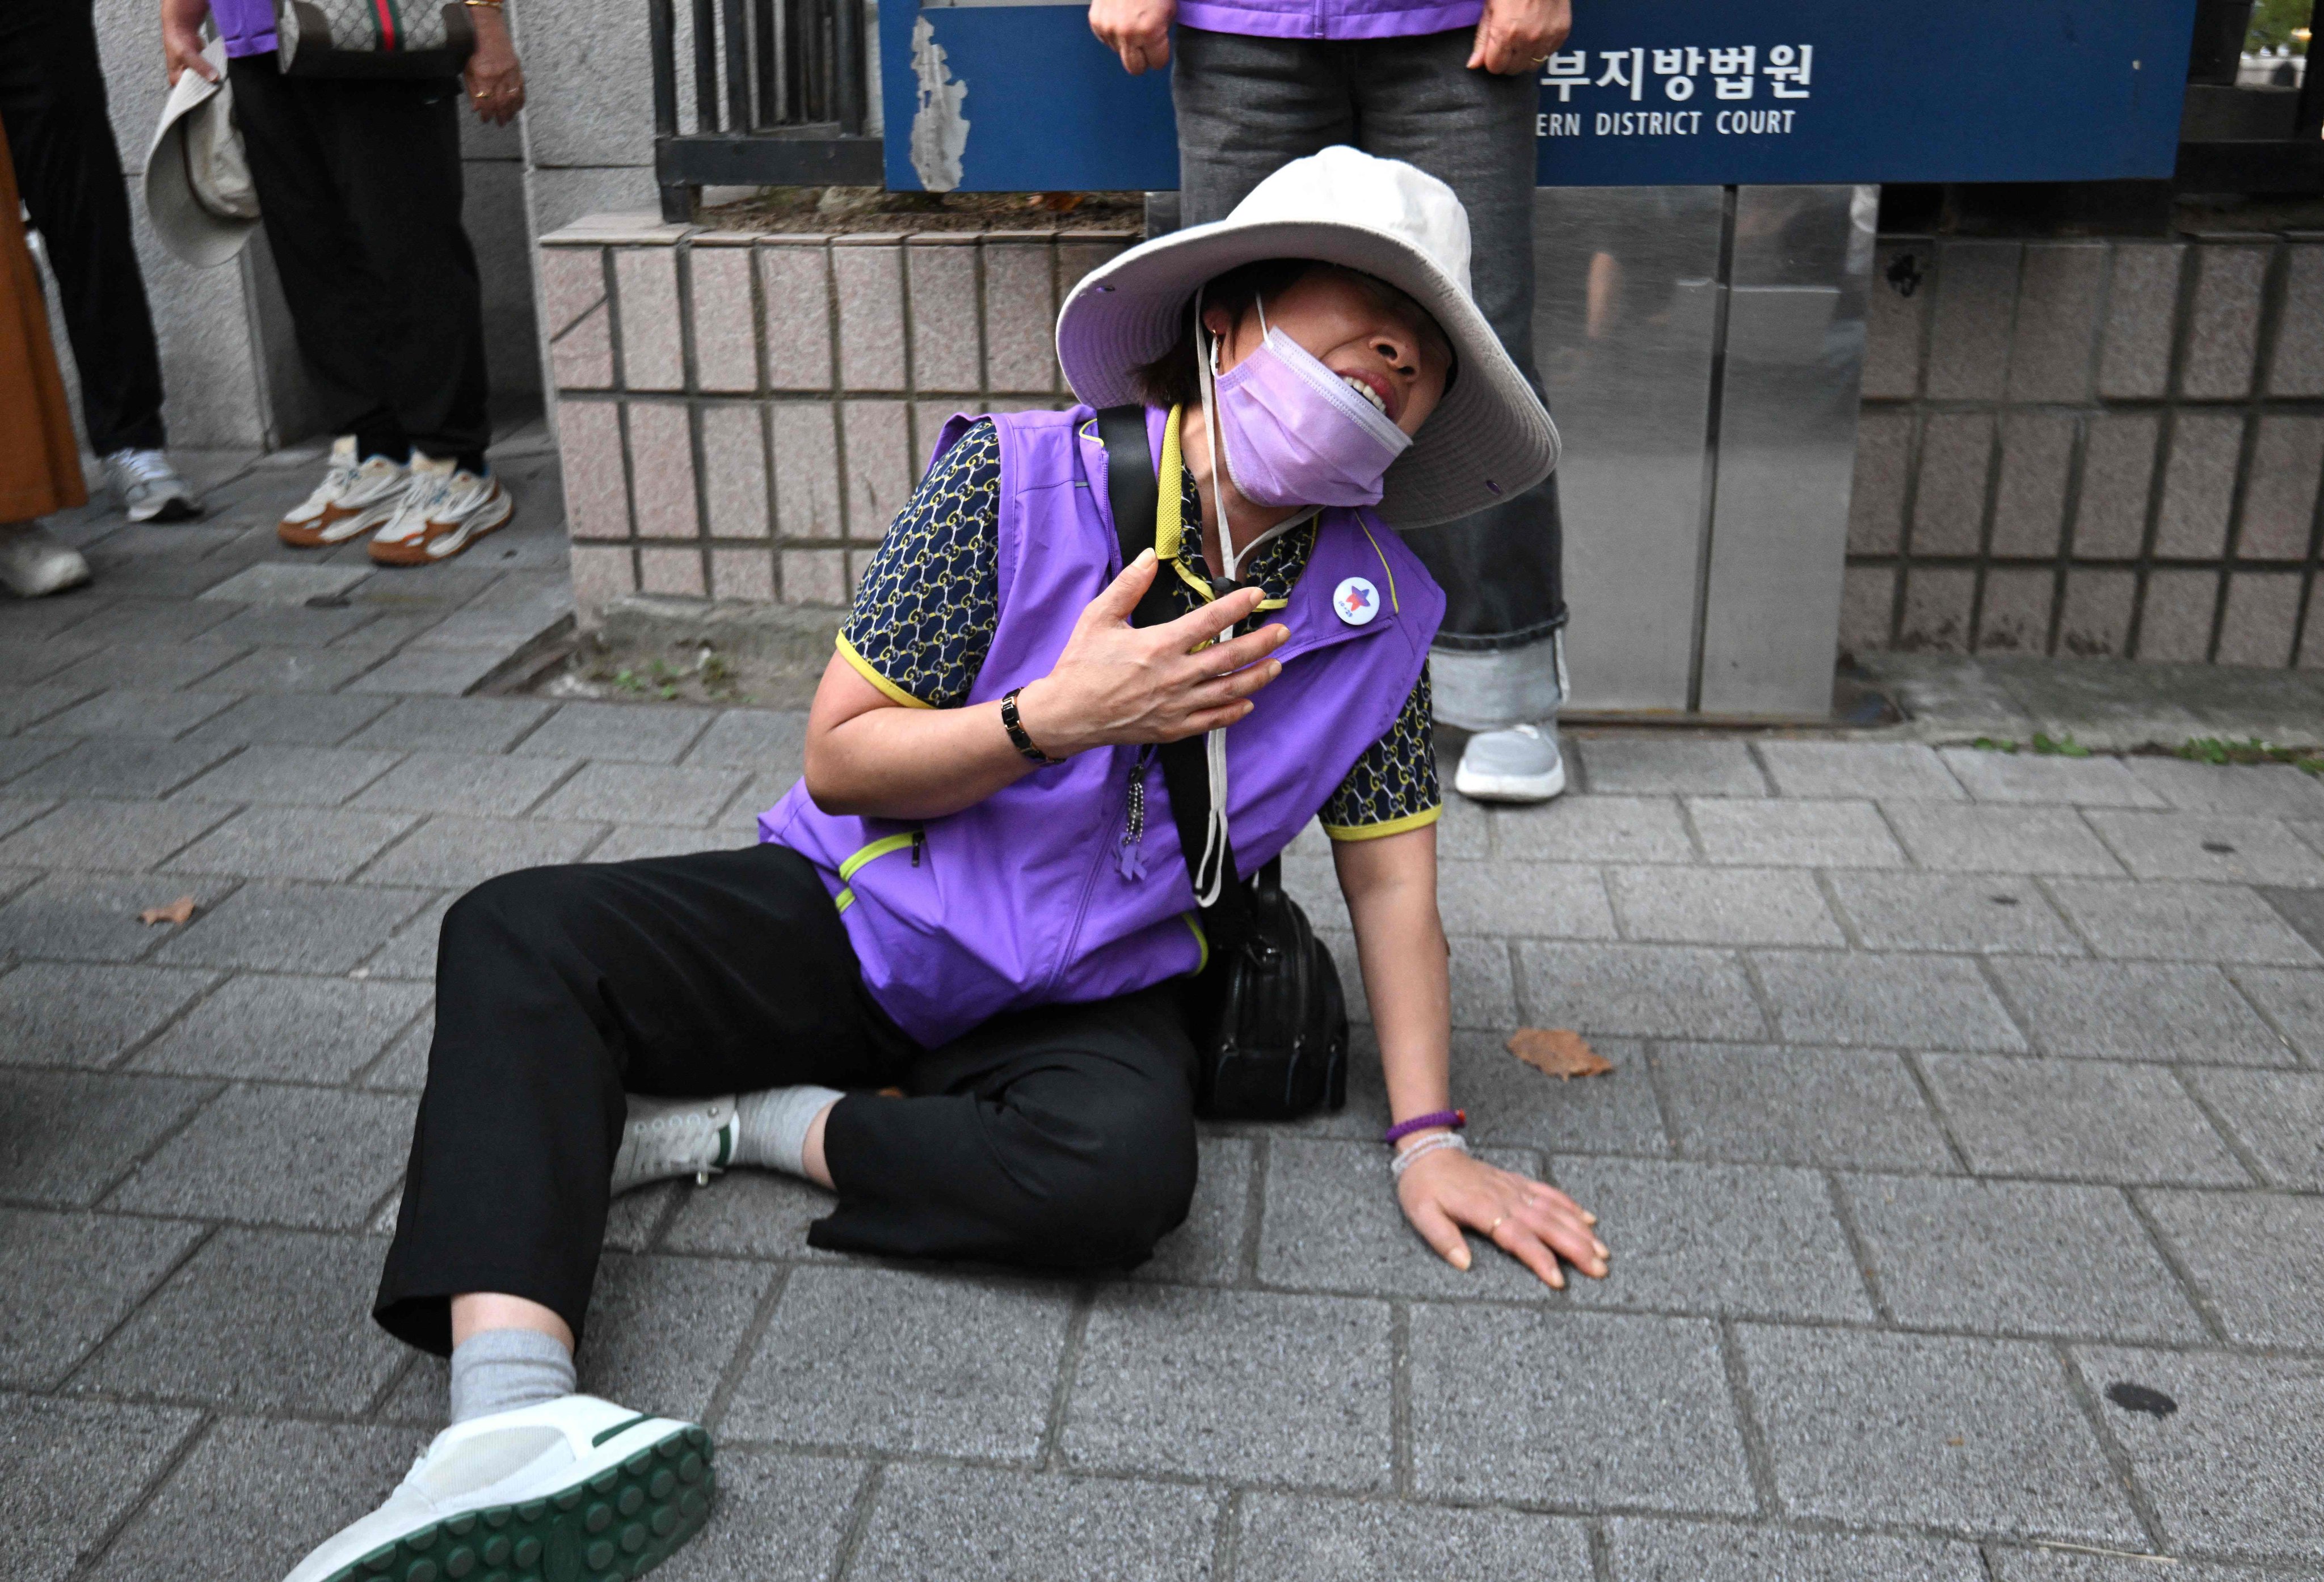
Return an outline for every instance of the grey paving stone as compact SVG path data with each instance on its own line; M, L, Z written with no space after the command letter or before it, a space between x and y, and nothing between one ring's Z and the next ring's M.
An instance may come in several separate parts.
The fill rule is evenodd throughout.
M277 694L247 697L193 732L189 740L232 745L254 744L330 747L341 743L392 707L390 700L344 694Z
M644 858L692 854L702 851L740 849L754 843L752 838L723 823L713 828L681 828L655 825L618 825L589 856L593 862L612 862Z
M34 963L22 965L0 979L0 1062L34 1065L106 1066L176 1015L217 980L215 973L171 970L150 967Z
M1742 1514L1755 1505L1715 1326L1706 1320L1504 1310L1428 1303L1409 1311L1410 1407L1414 1487L1424 1497L1458 1501L1594 1505Z
M2093 1347L2075 1349L2076 1362L2101 1400L2110 1382L2134 1382L2164 1393L2177 1403L2177 1411L2159 1418L2107 1403L2101 1407L2108 1430L2123 1448L2160 1516L2170 1546L2236 1556L2324 1558L2324 1438L2313 1430L2324 1412L2324 1363Z
M1743 1358L1784 1509L1794 1515L1860 1524L1914 1524L1974 1534L2042 1536L2123 1548L2143 1542L2144 1531L2072 1396L2057 1357L2039 1344L1748 1325L1739 1330Z
M1958 1167L1913 1077L1899 1056L1882 1051L1820 1051L1757 1046L1672 1044L1656 1049L1651 1058L1680 1153L1690 1157L1747 1163L1923 1172L1949 1172Z
M1132 1271L1132 1278L1182 1283L1222 1284L1234 1283L1240 1274L1247 1225L1251 1216L1251 1188L1257 1145L1250 1139L1206 1136L1198 1140L1199 1161L1196 1191L1186 1221L1163 1238L1148 1262Z
M521 755L558 759L659 764L675 764L719 717L694 708L658 708L620 704L567 703L513 750Z
M2033 880L2008 875L1958 876L1908 872L1836 872L1827 877L1831 888L1865 944L1874 950L1919 950L1980 953L2083 955L2086 950Z
M414 697L398 703L344 744L356 749L422 750L463 752L503 752L547 716L551 705L528 700L509 699Z
M399 926L384 945L364 963L362 970L371 978L411 980L432 983L435 978L438 948L444 915L458 897L456 894L438 892L434 899Z
M32 770L73 751L84 744L77 739L49 739L32 737L0 738L0 783L28 777ZM23 796L36 799L55 794L27 791Z
M807 716L804 712L746 710L722 711L686 752L682 760L690 767L798 771L803 759Z
M1689 797L1684 805L1710 862L1727 865L1849 868L1887 868L1906 866L1906 859L1877 810L1868 801L1758 802Z
M0 1395L0 1485L10 1489L10 1519L0 1526L0 1573L14 1582L58 1582L73 1573L202 1422L195 1411Z
M218 1097L106 1200L108 1209L319 1228L360 1228L374 1204L394 1185L408 1161L415 1103L404 1096L264 1085L237 1085Z
M215 1090L211 1084L111 1075L0 1072L0 1197L78 1207L93 1202Z
M1846 943L1811 874L1796 869L1702 869L1664 866L1615 869L1607 877L1625 936L1647 941L1733 944L1842 945Z
M72 797L98 796L118 799L159 797L190 781L226 757L230 749L185 742L124 739L84 740L11 781L8 791L13 797Z
M411 916L429 897L426 891L255 883L246 885L171 934L152 959L164 964L236 967L327 975L346 972L378 951L398 924Z
M1580 1307L1632 1307L1718 1315L1871 1321L1875 1312L1821 1175L1806 1170L1688 1163L1559 1157L1551 1160L1551 1176L1559 1187L1599 1217L1598 1234L1613 1253L1605 1280L1570 1279L1571 1300Z
M0 673L18 685L47 681L50 685L61 685L55 680L57 673L99 649L99 644L75 640L68 637L19 638L12 632L0 638ZM86 694L110 684L101 680L71 684L75 689Z
M2216 1063L2290 1065L2292 1053L2215 966L2181 963L2042 961L2003 959L1991 962L1994 974L2039 1048L2053 1054Z
M2187 1093L2166 1068L2093 1062L1932 1055L1921 1062L1957 1141L1977 1173L2142 1184L2246 1185L2249 1178Z
M198 594L199 599L300 607L309 598L340 595L373 574L362 566L327 566L312 563L267 562L249 566Z
M1061 1284L849 1267L808 1266L792 1273L759 1348L728 1408L724 1429L732 1437L1029 1462L1039 1447L1064 1346L1071 1292ZM845 1392L830 1387L840 1375L853 1381Z
M2276 820L2210 814L2092 810L2086 816L2134 876L2143 878L2172 878L2303 888L2324 887L2324 858L2303 843L2287 826Z
M1694 850L1674 798L1567 795L1535 807L1495 809L1491 817L1493 848L1498 855L1513 859L1576 862L1684 863L1694 860Z
M344 880L391 842L420 822L413 814L359 813L337 808L247 808L177 855L166 865L172 873L210 873L260 878L323 880Z
M604 833L602 825L552 823L541 820L484 819L436 815L379 858L362 873L360 883L394 886L417 886L465 890L496 874L534 866L577 860Z
M2288 765L2218 765L2155 757L2135 757L2123 760L2132 775L2172 807L2189 811L2292 819L2324 819L2324 782Z
M1756 743L1757 754L1769 771L1779 796L1798 798L1868 798L1881 800L1963 800L1964 792L1933 749L1921 744L1766 740Z
M1657 734L1634 737L1588 737L1574 739L1573 745L1582 763L1588 790L1593 794L1687 794L1702 796L1761 797L1768 795L1767 783L1744 740Z
M2262 886L2256 892L2292 926L2313 946L2324 952L2324 891Z
M1840 1181L1887 1309L1908 1327L2140 1340L2201 1340L2207 1330L2121 1193L2115 1189L2038 1182L1941 1181L1895 1176L1850 1176Z
M1087 1327L1059 1443L1066 1466L1085 1469L1161 1472L1241 1482L1362 1490L1385 1489L1391 1480L1390 1322L1388 1304L1355 1299L1146 1285L1117 1285L1101 1291Z
M736 1448L722 1441L717 1448L718 1494L704 1531L654 1573L658 1582L826 1582L851 1527L860 1488L872 1469L865 1462Z
M0 798L0 835L10 832L30 823L57 805L46 799Z
M361 1412L402 1365L408 1352L372 1323L369 1311L380 1266L377 1244L360 1237L227 1228L212 1237L74 1376L72 1388L192 1401L244 1412L289 1410L353 1414Z
M1600 870L1585 865L1505 861L1448 861L1439 865L1438 897L1440 913L1448 934L1611 940L1617 934Z
M108 1550L91 1582L136 1582L177 1571L195 1556L233 1556L249 1575L272 1577L295 1568L309 1549L374 1507L397 1484L421 1446L418 1436L405 1429L227 1419L217 1422Z
M1729 952L1662 945L1527 943L1517 947L1523 985L1519 1000L1527 1021L1535 1026L1573 1028L1585 1033L1648 1036L1749 1039L1766 1036L1766 1026L1737 958Z
M146 955L175 935L179 925L143 924L139 913L192 894L199 906L208 906L233 889L233 880L169 876L124 876L55 873L17 894L0 912L0 954L22 958L126 961Z
M1527 1582L1585 1582L1591 1575L1585 1530L1575 1521L1531 1514L1277 1495L1251 1495L1241 1504L1235 1575L1248 1582L1402 1582L1421 1577L1526 1578Z
M1923 867L1941 871L2119 877L2122 869L2073 807L1897 803L1887 806L1888 818L1914 859Z
M26 676L25 679L45 679L59 685L174 690L187 687L227 666L246 650L239 646L196 639L176 644L109 644L43 678Z
M503 647L486 650L426 651L409 647L381 662L346 685L350 693L468 702L464 695L487 679L521 645L512 640ZM363 655L362 662L371 664L371 656Z
M1452 1269L1410 1228L1399 1209L1387 1171L1387 1152L1376 1142L1310 1140L1270 1138L1258 1257L1258 1279L1268 1285L1373 1295L1489 1298L1524 1301L1551 1298L1552 1290L1480 1235L1470 1237L1473 1266L1467 1272ZM1540 1169L1532 1153L1486 1147L1477 1151L1485 1162L1538 1180Z
M2098 757L2078 759L2027 753L2013 754L1960 747L1941 749L1939 755L1958 781L1978 801L2004 803L2049 803L2087 806L2155 808L2164 805L2163 798L2131 773L2123 759Z
M389 1040L428 1005L431 992L422 985L322 979L243 976L219 989L161 1039L141 1052L134 1062L139 1070L318 1082L341 1082L377 1054Z
M379 619L376 610L360 607L310 607L306 605L255 604L218 625L208 633L214 640L240 643L256 647L321 648L337 642Z
M549 819L706 825L742 785L746 777L734 770L625 764L597 763L586 766L541 805L540 816Z
M1750 959L1765 989L1779 1036L1789 1042L2019 1051L2027 1045L1974 963L1959 958L1868 953L1754 952Z
M2189 1072L2186 1078L2197 1094L2248 1154L2272 1185L2324 1191L2324 1074L2208 1068Z
M369 785L350 805L358 809L431 813L452 811L503 816L520 815L572 771L574 766L568 759L489 755L420 752L412 754L391 772Z
M766 1264L699 1258L671 1258L610 1253L604 1257L590 1304L586 1330L576 1359L583 1389L641 1412L698 1421L707 1410L724 1372L748 1329L757 1306L780 1272Z
M29 731L39 736L117 738L165 740L180 736L241 701L237 698L206 693L187 693L124 688L101 693L79 705L52 715Z
M0 1384L30 1389L52 1388L118 1321L202 1235L199 1226L106 1215L51 1213L0 1208Z
M1987 1571L1975 1546L1935 1540L1790 1531L1620 1517L1609 1523L1614 1575L1621 1582L1986 1582Z
M2232 1340L2243 1345L2324 1349L2324 1313L2316 1297L2324 1288L2324 1200L2270 1193L2155 1191L2142 1194L2143 1201L2173 1251L2210 1301Z
M2324 973L2294 970L2274 971L2238 967L2231 976L2258 1007L2311 1063L2324 1062Z
M417 1093L424 1088L435 1026L432 1013L410 1027L364 1072L363 1086L376 1090Z
M2116 1558L2037 1550L1995 1549L1997 1582L2154 1582L2158 1567L2153 1560L2137 1558ZM2172 1582L2262 1582L2285 1573L2180 1561L2168 1573Z
M830 1192L798 1179L770 1172L735 1169L716 1177L706 1186L685 1185L680 1207L660 1242L668 1251L750 1257L835 1261L843 1255L808 1247L805 1239L809 1224L832 1213L835 1203Z
M106 695L88 685L73 686L47 685L11 685L0 688L0 733L26 731L95 694L100 698Z
M337 807L397 764L400 754L257 743L185 786L178 795L180 800Z
M1207 1576L1221 1495L1213 1491L1166 1485L1031 1475L972 1468L901 1465L885 1475L847 1575L869 1582L917 1582L939 1577L950 1582L1078 1582L1099 1576L1131 1582L1168 1582Z
M2264 900L2248 888L2150 881L2129 883L2059 880L2051 883L2050 893L2100 956L2301 966L2324 965L2324 960Z
M331 693L347 685L379 663L375 656L357 650L315 648L263 647L202 678L197 685L203 690L268 694Z

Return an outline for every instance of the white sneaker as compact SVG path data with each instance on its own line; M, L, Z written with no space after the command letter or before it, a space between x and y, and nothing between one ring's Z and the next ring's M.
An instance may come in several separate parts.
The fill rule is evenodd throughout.
M392 566L429 565L460 553L478 538L505 524L513 516L513 500L489 472L482 475L456 467L454 461L431 459L415 451L410 468L411 488L395 516L374 537L369 552L374 562Z
M635 1577L666 1559L704 1524L715 1490L710 1437L699 1426L638 1414L592 1395L572 1394L536 1406L481 1417L444 1430L416 1459L408 1476L382 1506L324 1542L295 1568L285 1582L433 1582L438 1579Z
M0 524L0 584L20 598L37 598L86 584L92 576L87 561L76 549L56 538L38 520Z
M1473 800L1508 803L1540 803L1554 798L1565 789L1566 776L1554 731L1528 723L1504 730L1471 735L1455 773L1455 790Z
M410 478L407 465L378 455L358 460L355 436L339 436L334 442L327 474L310 495L279 521L278 535L283 544L300 547L318 547L345 543L391 520L405 497Z
M105 478L132 522L184 520L199 515L202 508L198 498L161 450L124 448L104 457Z
M615 1196L656 1181L691 1174L706 1185L711 1175L722 1173L733 1157L739 1133L737 1105L733 1096L707 1099L666 1099L628 1095L628 1118L613 1170L611 1191Z

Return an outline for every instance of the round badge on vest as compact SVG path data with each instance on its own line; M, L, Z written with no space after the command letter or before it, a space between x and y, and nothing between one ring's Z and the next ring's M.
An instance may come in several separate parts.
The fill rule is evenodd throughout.
M1349 576L1339 584L1333 596L1333 608L1342 623L1353 626L1363 626L1374 620L1379 610L1379 596L1375 584L1362 576Z

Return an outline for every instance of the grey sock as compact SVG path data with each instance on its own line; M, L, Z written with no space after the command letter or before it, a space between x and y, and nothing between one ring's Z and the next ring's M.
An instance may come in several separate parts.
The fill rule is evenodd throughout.
M803 1152L810 1125L824 1108L844 1096L841 1091L811 1084L770 1090L738 1096L738 1137L733 1164L779 1170L803 1176Z
M455 1424L486 1415L542 1403L576 1392L576 1376L572 1355L558 1340L536 1330L519 1329L484 1329L456 1346L451 1357L450 1421Z

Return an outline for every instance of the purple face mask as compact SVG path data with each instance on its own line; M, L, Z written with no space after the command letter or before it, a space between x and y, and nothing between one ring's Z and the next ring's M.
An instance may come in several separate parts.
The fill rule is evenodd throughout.
M1228 473L1246 500L1267 506L1353 506L1376 504L1382 499L1384 473L1412 443L1412 437L1323 363L1277 328L1267 328L1262 305L1259 322L1265 332L1261 345L1229 372L1215 376L1217 417Z

